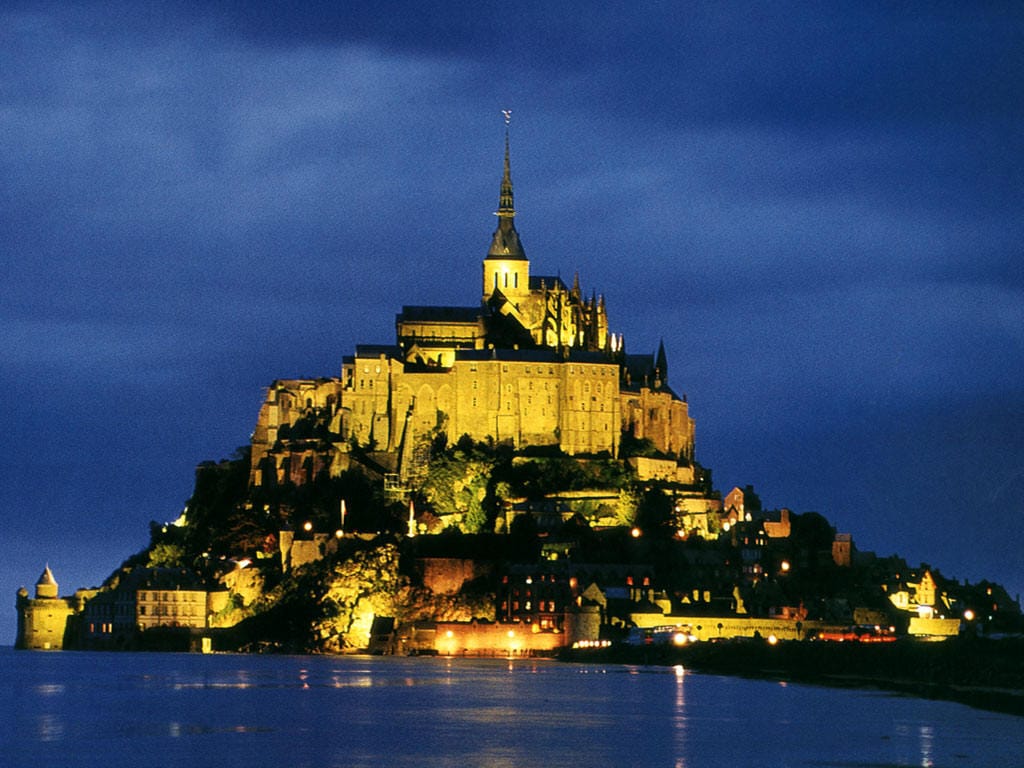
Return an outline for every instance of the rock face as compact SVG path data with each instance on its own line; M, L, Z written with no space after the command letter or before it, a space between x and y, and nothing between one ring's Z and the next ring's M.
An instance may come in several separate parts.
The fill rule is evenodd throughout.
M326 592L321 599L323 617L313 625L313 633L320 651L330 652L363 649L369 646L371 625L375 616L396 616L398 599L406 580L399 574L399 552L396 544L390 543L376 548L357 551L347 559L331 563L326 578Z
M400 626L415 622L495 620L495 596L486 577L467 582L461 590L440 594L412 581L401 566L401 551L395 540L378 540L370 542L351 542L351 548L302 567L254 603L251 608L255 615L238 626L231 645L238 649L334 653L361 651L371 646L371 632L375 618L391 618Z

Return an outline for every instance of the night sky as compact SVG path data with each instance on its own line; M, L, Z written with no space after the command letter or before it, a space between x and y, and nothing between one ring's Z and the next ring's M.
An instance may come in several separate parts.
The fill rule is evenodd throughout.
M15 589L32 585L48 561L64 593L98 583L148 541L148 522L174 520L191 493L196 463L228 457L249 439L264 388L277 377L334 376L356 343L392 343L395 313L405 304L473 304L480 298L480 266L495 226L505 129L500 110L509 108L517 225L534 272L572 277L606 297L611 330L623 333L628 352L653 352L664 338L672 388L687 395L697 426L697 454L721 491L752 483L768 507L821 512L861 548L927 562L949 577L1000 580L1014 595L1024 590L1024 253L1024 5L1008 3L646 3L601 5L545 1L534 3L220 3L5 2L0 10L0 364L3 481L0 485L0 644L13 643Z

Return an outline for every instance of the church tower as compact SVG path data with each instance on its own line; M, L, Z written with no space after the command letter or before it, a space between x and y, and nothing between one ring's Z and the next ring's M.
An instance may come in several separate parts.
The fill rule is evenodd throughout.
M515 214L511 176L508 123L510 113L506 113L506 124L504 170L500 192L499 207L496 213L499 220L487 255L483 262L483 302L489 300L497 291L515 303L517 299L529 293L529 262L524 252L514 225Z

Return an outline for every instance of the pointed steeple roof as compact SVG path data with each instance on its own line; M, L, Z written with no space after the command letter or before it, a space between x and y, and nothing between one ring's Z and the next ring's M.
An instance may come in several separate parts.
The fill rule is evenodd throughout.
M663 339L659 342L659 348L657 353L655 365L658 377L663 385L667 380L667 359Z
M36 584L41 585L56 586L57 583L47 563L44 569Z
M499 198L499 207L495 214L499 217L498 227L494 233L491 246L488 252L487 259L526 259L520 240L513 221L515 214L513 191L510 169L510 144L508 127L506 126L504 164L504 169Z
M58 585L47 563L35 586L35 594L37 599L57 598L58 594Z

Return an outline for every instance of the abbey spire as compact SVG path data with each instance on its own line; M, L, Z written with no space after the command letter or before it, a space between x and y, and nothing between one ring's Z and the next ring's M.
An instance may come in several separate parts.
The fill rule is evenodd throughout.
M497 211L498 225L492 237L492 241L483 265L483 297L486 301L497 289L507 296L529 290L529 264L514 224L515 210L510 165L509 111L504 111L506 125L504 160L504 166Z
M526 259L519 237L514 225L515 211L510 166L510 144L508 128L506 128L505 142L504 169L501 185L499 200L499 207L496 213L499 219L497 228L492 239L492 243L488 253L487 259Z

